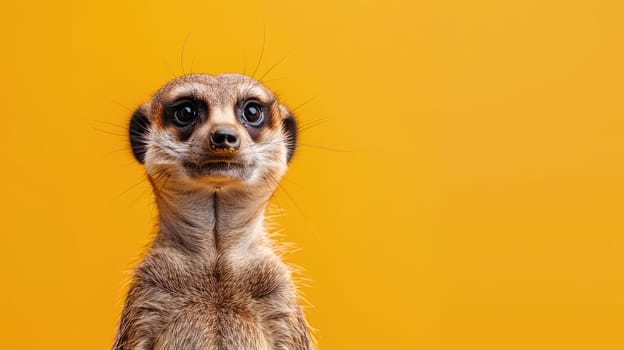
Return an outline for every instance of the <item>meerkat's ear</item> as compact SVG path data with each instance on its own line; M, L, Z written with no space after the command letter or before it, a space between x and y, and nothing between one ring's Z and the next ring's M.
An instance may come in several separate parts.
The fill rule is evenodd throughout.
M146 136L149 131L150 123L146 109L144 106L140 106L133 114L130 121L129 130L129 139L133 154L139 163L144 163L147 150L147 143Z
M298 132L297 127L297 122L294 115L287 109L283 108L286 110L286 117L283 121L282 128L286 136L287 154L287 162L290 162L293 156L296 149Z

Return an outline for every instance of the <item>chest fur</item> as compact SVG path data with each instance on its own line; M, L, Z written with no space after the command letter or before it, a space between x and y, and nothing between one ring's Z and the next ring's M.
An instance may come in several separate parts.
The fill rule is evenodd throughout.
M274 255L266 255L259 258L235 261L225 256L210 260L195 260L191 257L156 253L147 257L138 269L132 293L136 296L134 308L150 309L149 333L153 334L154 348L167 349L183 344L187 347L195 343L197 348L219 348L256 349L271 348L273 334L277 323L296 317L298 310L295 290L290 279L290 273L284 264Z
M217 309L224 309L238 306L255 300L276 297L281 294L290 292L293 288L288 268L273 254L256 255L252 258L242 259L237 260L225 255L210 259L203 259L192 256L176 256L172 254L157 253L146 258L137 271L136 279L137 285L149 290L151 294L163 294L182 301L188 304L208 304Z

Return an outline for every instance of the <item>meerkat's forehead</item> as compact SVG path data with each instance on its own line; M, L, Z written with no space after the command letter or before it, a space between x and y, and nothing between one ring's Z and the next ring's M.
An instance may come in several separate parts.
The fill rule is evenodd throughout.
M248 98L252 97L267 102L275 101L275 96L271 91L255 80L244 75L236 74L208 75L210 74L191 74L179 77L169 82L164 86L155 94L154 99L162 102L174 100L184 97L191 97L205 101L211 105L228 105L241 98Z

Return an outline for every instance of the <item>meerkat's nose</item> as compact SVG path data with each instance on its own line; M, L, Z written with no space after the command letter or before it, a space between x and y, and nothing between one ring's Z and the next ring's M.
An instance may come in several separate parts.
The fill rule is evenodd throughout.
M224 128L220 128L211 132L209 137L210 139L210 146L213 151L220 153L234 153L238 151L241 143L240 138L236 131L230 129Z

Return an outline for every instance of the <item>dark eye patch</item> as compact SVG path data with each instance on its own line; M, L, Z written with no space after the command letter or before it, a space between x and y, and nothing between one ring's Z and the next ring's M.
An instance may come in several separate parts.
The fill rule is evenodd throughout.
M264 129L271 126L272 122L272 115L271 108L273 105L273 101L267 103L260 98L248 96L248 97L239 99L235 107L237 115L241 123L245 128L253 141L258 142L262 134Z
M172 126L177 131L178 137L181 141L185 141L189 139L195 129L196 125L207 119L208 106L202 101L192 97L183 97L165 105L164 112L164 124Z

